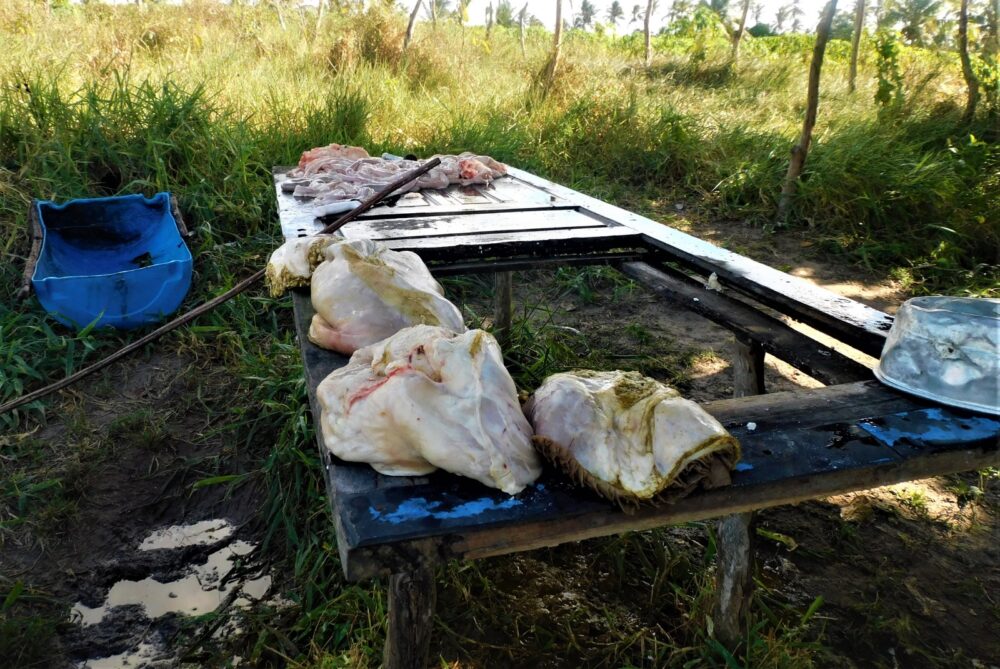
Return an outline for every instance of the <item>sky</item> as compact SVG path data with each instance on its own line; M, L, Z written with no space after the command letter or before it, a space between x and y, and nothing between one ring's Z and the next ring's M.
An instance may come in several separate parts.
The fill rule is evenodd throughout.
M554 28L556 0L527 0L529 13L537 17L550 29ZM814 27L826 0L800 0L800 6L804 12L802 19L803 31L808 27ZM642 28L642 22L628 24L634 4L640 4L645 8L646 0L619 0L626 17L618 23L618 31L623 34ZM791 2L791 0L751 0L751 5L759 3L764 7L760 21L774 25L774 17L778 8ZM655 34L666 22L665 18L670 10L673 0L657 0L658 7L654 11L651 29ZM469 11L470 24L484 24L486 8L490 0L472 0ZM572 23L572 18L579 10L582 0L563 0L563 16ZM596 20L607 23L606 14L613 0L590 0L597 10ZM839 0L837 9L849 11L853 9L854 3L847 0ZM395 0L399 4L412 7L415 0ZM523 0L511 0L517 12L523 5ZM102 0L114 4L133 2L135 0ZM315 6L317 0L300 0L301 4ZM734 12L740 4L740 0L729 0ZM450 7L454 8L458 4L458 0L451 0ZM748 20L748 26L753 24L752 15ZM699 0L688 0L694 5ZM175 2L178 0L160 0L168 2Z
M550 29L554 27L556 0L528 0L529 13L535 15ZM802 19L803 26L815 26L822 8L826 4L826 0L800 0L800 6L805 13ZM626 17L618 25L619 33L625 33L642 28L641 21L630 25L628 23L634 4L640 4L645 8L645 0L619 0ZM752 5L758 2L764 6L760 21L773 24L776 11L779 7L790 3L790 0L751 0ZM651 28L655 33L666 22L665 17L669 12L673 0L658 0L658 8L654 10ZM472 0L470 7L470 23L481 24L485 22L485 12L489 0ZM572 22L572 18L579 10L582 0L563 0L563 15ZM606 24L607 11L613 0L590 0L597 9L597 19ZM837 4L839 10L851 10L855 3L842 0ZM523 0L511 0L518 12L523 5ZM740 4L738 0L729 0L734 9ZM403 3L411 5L416 0L402 0ZM752 24L752 17L748 17L748 24ZM452 0L452 6L458 3Z

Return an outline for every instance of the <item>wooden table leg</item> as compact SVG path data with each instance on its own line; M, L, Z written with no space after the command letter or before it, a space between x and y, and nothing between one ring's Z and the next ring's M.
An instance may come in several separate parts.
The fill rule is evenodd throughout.
M513 272L494 272L494 299L493 332L502 349L508 343L513 314L512 297Z
M753 587L754 557L753 547L755 535L754 514L750 512L722 517L717 524L717 578L713 619L716 637L730 650L734 650L744 638L743 632ZM734 372L734 397L764 394L764 352L761 346L755 343L745 343L737 339L735 356L732 364Z
M436 601L436 589L433 569L423 567L410 572L395 574L390 577L388 588L388 628L384 650L383 669L424 669L428 663L429 644L433 626L433 619Z

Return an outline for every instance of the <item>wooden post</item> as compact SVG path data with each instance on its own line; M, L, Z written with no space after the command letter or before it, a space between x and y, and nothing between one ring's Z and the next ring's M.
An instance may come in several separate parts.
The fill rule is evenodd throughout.
M724 516L717 522L717 577L713 618L715 634L718 640L733 653L744 638L744 627L753 590L755 517L752 512ZM734 380L734 397L764 394L764 350L757 342L745 343L737 339L735 356L733 360Z
M412 572L395 574L390 577L388 588L388 628L384 650L383 669L422 669L427 666L430 639L433 627L433 619L436 601L436 589L433 569L422 567Z
M852 47L849 74L849 92L854 93L856 89L857 66L861 36L863 30L865 7L865 0L857 0L856 5L855 12L854 31L852 37Z
M733 397L741 397L765 394L764 379L764 351L760 344L755 342L746 343L736 339L736 353L732 364L734 372L734 384Z
M494 303L493 332L502 349L508 344L513 313L512 298L513 276L512 272L495 272L494 277Z
M820 76L826 46L830 36L832 22L836 9L837 0L831 0L824 9L817 28L817 35L809 75L806 112L802 133L799 142L791 149L791 159L780 196L776 217L777 223L782 224L786 222L791 199L795 192L797 182L805 163L817 114Z

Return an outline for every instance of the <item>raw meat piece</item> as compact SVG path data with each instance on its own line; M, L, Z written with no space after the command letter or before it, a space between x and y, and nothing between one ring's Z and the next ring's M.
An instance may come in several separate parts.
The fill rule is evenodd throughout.
M535 429L535 446L550 460L575 478L608 498L621 502L632 502L685 495L699 486L712 487L729 483L729 472L739 458L739 444L716 420L695 403L681 397L675 390L635 372L610 372L577 371L549 376L524 407Z
M323 159L336 158L356 160L370 157L367 151L360 147L355 147L333 143L327 146L318 147L305 151L301 156L298 165L300 169L307 167L312 162Z
M520 408L514 383L504 366L499 348L493 336L479 329L457 334L443 328L420 325L402 330L389 338L356 351L347 365L329 375L318 387L317 395L322 408L321 425L324 444L335 455L345 460L370 463L378 472L391 475L424 475L438 468L471 478L513 495L531 483L541 474L540 462L530 443L531 429Z
M351 353L358 348L372 344L392 335L404 328L418 324L441 326L456 332L464 332L465 328L461 312L443 296L443 290L419 257L411 252L396 252L370 240L355 240L335 243L324 248L325 260L312 272L311 302L321 322L314 320L310 332L310 339L316 344L343 353Z
M324 259L323 250L337 240L333 237L321 236L319 237L307 237L288 240L272 253L267 264L265 277L271 296L278 297L285 293L288 288L309 286L313 271Z
M363 148L332 144L303 152L297 168L289 171L281 187L284 192L292 192L296 197L317 198L316 203L321 204L350 199L363 199L362 191L373 192L406 172L422 165L424 161L387 159L368 156ZM437 155L441 160L441 164L407 185L397 190L396 194L423 189L442 189L451 184L488 184L494 179L506 174L506 166L490 157L466 152L459 155Z

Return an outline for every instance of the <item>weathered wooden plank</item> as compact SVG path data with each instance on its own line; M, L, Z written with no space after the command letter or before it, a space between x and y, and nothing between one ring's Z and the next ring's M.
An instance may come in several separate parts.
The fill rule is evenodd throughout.
M478 557L533 548L575 539L735 513L920 477L1000 463L997 447L1000 421L955 410L923 409L911 403L906 411L885 415L876 409L898 407L876 401L874 410L855 404L850 420L813 425L790 413L786 423L774 423L754 409L765 409L756 397L725 401L733 407L750 406L730 428L743 444L744 456L727 488L698 493L671 505L626 514L587 491L573 485L558 473L547 471L536 486L513 498L466 480L440 473L428 477L427 484L344 497L340 507L345 527L350 527L347 573L353 577L372 576L382 567L368 560L376 546L378 559L391 565L396 545L406 546L409 541L440 537L440 557ZM797 403L799 393L782 393L779 401L769 397L771 407ZM891 435L908 435L888 440L877 437L879 428ZM941 436L937 443L922 438L922 432Z
M927 477L997 465L1000 459L995 449L976 447L933 453L924 458L914 458L897 463L874 464L863 469L833 470L820 475L780 480L772 484L741 488L729 487L696 494L665 507L645 507L632 514L625 514L606 503L580 514L561 513L529 518L507 525L485 525L453 532L441 537L437 553L437 560L460 559L476 559L558 545L562 543L713 518L855 491ZM386 574L411 559L408 555L409 540L374 546L352 546L347 549L344 564L346 577L351 580L361 580Z
M489 212L469 213L451 216L365 219L355 220L342 228L342 233L349 239L360 238L384 240L448 236L479 235L493 233L514 233L528 231L607 227L602 221L573 209L554 209L543 211Z
M517 169L510 169L514 176L601 216L642 233L647 242L670 258L693 268L706 275L715 272L723 283L746 293L784 313L827 333L868 354L878 357L893 319L886 314L848 298L842 297L810 283L657 222Z
M428 265L435 276L449 276L473 273L500 271L516 271L586 265L616 265L626 261L641 259L645 252L638 249L628 251L589 254L583 255L567 255L548 258L542 257L510 258L465 261L437 262L429 262Z
M718 400L704 404L707 411L728 428L738 427L749 420L755 421L759 426L774 429L806 428L849 420L865 415L870 416L884 415L933 406L929 402L898 392L873 380L871 381L845 384L821 388L779 392L742 398L738 401L730 400Z
M410 250L418 253L429 266L435 263L466 262L475 259L492 259L533 256L545 258L557 258L563 255L599 254L608 252L637 249L640 235L624 228L589 228L569 230L544 231L453 237L443 237L407 240L390 240L383 242L387 247L397 250Z
M621 267L621 271L660 296L684 308L699 314L734 331L740 339L756 342L767 352L781 359L826 384L837 384L870 379L872 371L853 360L793 329L784 323L724 294L705 289L702 285L678 274L659 270L643 262L626 262Z
M447 248L452 249L463 258L476 257L479 246L486 248L508 244L549 244L553 247L559 247L561 243L577 240L589 243L595 240L612 239L621 246L628 246L640 237L638 233L623 227L587 227L589 228L501 232L455 236L448 236L406 239L389 239L384 241L385 246L397 250L402 249L418 251Z

